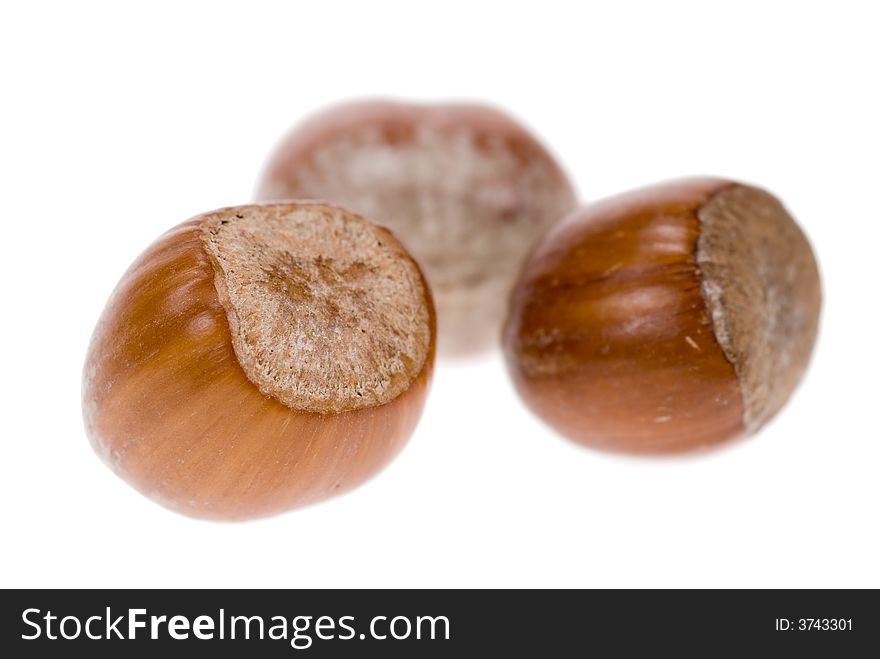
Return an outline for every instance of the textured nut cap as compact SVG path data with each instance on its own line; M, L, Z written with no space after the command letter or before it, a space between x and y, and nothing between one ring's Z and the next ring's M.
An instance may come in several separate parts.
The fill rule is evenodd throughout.
M764 190L744 185L732 185L717 192L698 212L701 228L697 246L697 262L703 277L702 289L712 318L715 335L725 354L736 370L744 401L743 421L748 432L754 433L783 406L800 380L809 360L817 334L821 303L821 287L817 265L806 237L779 200Z
M224 211L206 216L202 224L203 243L217 269L214 282L229 319L236 354L249 379L264 393L295 409L316 412L338 412L387 403L407 389L426 361L431 339L427 295L420 271L389 232L341 209L318 202L300 202L295 206L270 204L239 209L233 216Z

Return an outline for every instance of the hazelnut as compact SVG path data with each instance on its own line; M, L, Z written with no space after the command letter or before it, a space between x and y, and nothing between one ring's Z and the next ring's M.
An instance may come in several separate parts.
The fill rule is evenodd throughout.
M723 180L692 179L650 187L614 197L572 213L542 239L528 259L513 294L504 333L505 356L516 387L531 410L563 435L594 448L634 453L663 453L695 450L758 431L784 404L803 375L816 337L821 301L819 273L808 240L780 202L762 189Z
M258 201L305 197L326 199L361 213L392 229L423 267L436 300L439 326L439 349L446 355L475 353L497 343L509 290L534 239L576 206L575 192L563 171L544 147L526 129L500 111L477 105L414 105L391 102L365 101L345 104L320 113L296 128L278 147L267 166L256 193Z
M94 331L84 370L83 403L86 430L95 449L113 470L149 498L194 518L243 519L275 514L347 490L374 474L394 457L413 431L424 405L434 357L435 321L429 290L417 265L389 232L345 210L320 202L297 201L226 208L198 216L166 232L135 261L116 287Z

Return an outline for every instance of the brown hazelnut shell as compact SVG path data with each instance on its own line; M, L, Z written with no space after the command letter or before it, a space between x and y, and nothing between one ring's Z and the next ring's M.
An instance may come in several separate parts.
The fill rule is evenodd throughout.
M145 495L171 509L193 517L226 520L242 520L280 513L354 488L389 463L410 437L423 409L432 373L435 343L434 312L428 288L414 263L424 294L429 342L421 363L413 365L408 387L387 403L338 412L320 413L295 409L266 394L247 376L235 351L227 309L222 304L215 281L217 271L204 244L204 224L211 218L236 216L271 206L248 206L217 211L194 218L170 230L149 247L125 273L105 307L91 340L84 371L83 405L86 430L96 452L121 477ZM398 245L389 231L373 227L385 241ZM310 202L270 205L282 209Z
M818 270L808 241L782 205L764 190L720 179L686 179L629 192L574 211L539 242L525 264L511 299L503 341L509 372L521 397L537 415L567 438L594 448L631 453L674 453L698 450L755 432L783 406L806 368L817 332L821 298Z

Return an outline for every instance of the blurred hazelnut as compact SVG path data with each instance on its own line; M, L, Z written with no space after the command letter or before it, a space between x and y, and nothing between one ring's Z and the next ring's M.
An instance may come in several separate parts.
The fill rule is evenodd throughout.
M500 111L477 105L417 105L378 101L349 103L326 110L300 125L282 141L270 159L256 193L258 201L304 197L326 199L360 213L391 229L423 267L437 302L440 351L445 354L467 354L482 350L497 343L509 290L533 240L575 206L575 192L563 171L544 147L526 129Z
M782 407L798 383L808 363L817 332L821 300L819 273L809 242L778 199L761 189L723 180L693 179L659 185L617 196L574 212L545 237L528 259L512 297L504 335L506 359L516 387L532 411L565 436L595 448L636 453L662 453L694 450L757 431Z

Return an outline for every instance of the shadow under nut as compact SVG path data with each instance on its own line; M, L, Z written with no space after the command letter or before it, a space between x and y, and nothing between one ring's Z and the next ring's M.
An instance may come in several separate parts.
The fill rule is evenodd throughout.
M510 289L524 258L533 241L575 206L575 193L567 177L546 149L521 125L494 109L473 105L421 105L376 101L347 103L317 114L290 133L274 151L256 191L257 200L305 197L326 199L358 212L392 230L423 267L437 304L441 350L449 355L480 351L496 342Z
M610 198L571 214L536 247L526 264L513 295L504 334L505 357L515 384L526 403L546 422L571 439L596 448L633 453L663 453L699 450L757 430L781 408L796 386L808 362L816 336L821 300L818 270L807 239L778 200L758 188L716 179L691 179L654 186Z
M169 231L145 251L123 277L111 297L94 332L84 371L83 404L87 433L98 454L125 480L160 504L191 516L218 519L245 519L276 514L350 489L376 473L397 454L416 426L426 398L434 355L434 314L429 292L418 268L388 233L347 212L324 204L296 203L230 208L199 216ZM306 313L326 326L322 344L312 345L340 358L343 350L357 357L359 336L365 352L380 353L387 333L379 325L395 320L383 306L384 284L362 273L359 281L344 277L347 268L382 265L390 258L409 282L391 289L408 293L396 306L409 312L414 344L382 359L346 363L348 370L302 387L301 378L314 378L320 368L296 368L311 359L303 346L315 338L302 335L311 325L290 322L291 314ZM332 259L320 244L311 253L277 226L306 213L315 230L345 235ZM357 307L363 327L348 327L335 293L350 292L353 285L373 307ZM230 299L229 288L261 290L279 324L261 323L263 310L252 299ZM266 352L286 350L274 367L288 362L297 379L264 368ZM228 269L252 268L239 279L217 283L227 277L217 259L224 249ZM210 243L213 229L238 226L242 231L219 236L220 249ZM289 294L294 285L313 288L311 301ZM352 377L351 368L359 365L367 377ZM321 282L312 280L316 270L328 270ZM313 235L301 235L315 247Z

